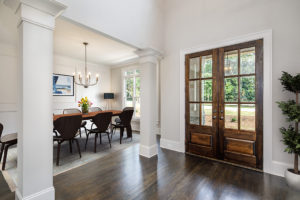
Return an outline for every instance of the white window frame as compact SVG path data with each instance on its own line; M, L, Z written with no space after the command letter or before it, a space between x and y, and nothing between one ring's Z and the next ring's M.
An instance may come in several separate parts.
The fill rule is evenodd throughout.
M122 69L122 105L123 109L126 105L125 106L126 98L126 84L125 79L128 78L134 78L133 89L133 103L134 111L133 120L137 120L136 121L140 120L140 117L136 117L136 107L135 109L136 103L136 98L137 100L136 93L136 86L135 81L136 83L136 77L140 77L140 74L126 75L125 75L127 71L132 71L139 70L138 66L130 66L132 67L127 67Z

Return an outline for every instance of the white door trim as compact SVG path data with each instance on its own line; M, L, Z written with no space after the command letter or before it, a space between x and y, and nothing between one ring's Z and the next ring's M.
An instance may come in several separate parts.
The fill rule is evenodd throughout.
M263 126L263 171L265 172L282 176L281 171L280 173L273 171L272 152L272 87L272 30L265 30L263 31L239 36L220 41L215 42L201 45L194 47L180 50L180 90L180 147L177 151L185 152L185 55L188 54L231 45L242 43L259 39L263 39L263 50L264 58L263 56L264 87L263 92L264 96L263 103L263 113L264 111Z

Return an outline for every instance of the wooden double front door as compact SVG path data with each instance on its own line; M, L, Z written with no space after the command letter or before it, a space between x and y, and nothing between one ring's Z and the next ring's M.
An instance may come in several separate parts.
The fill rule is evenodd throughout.
M253 168L262 169L263 159L263 53L263 40L254 41L186 55L186 79L185 83L186 99L186 152L202 156L209 157L234 163Z

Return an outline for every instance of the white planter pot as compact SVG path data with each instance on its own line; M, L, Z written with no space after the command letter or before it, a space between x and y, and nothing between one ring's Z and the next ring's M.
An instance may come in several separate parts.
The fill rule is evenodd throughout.
M290 187L299 191L300 191L300 175L298 174L296 174L292 172L291 173L292 169L287 169L285 172L285 177L287 182Z

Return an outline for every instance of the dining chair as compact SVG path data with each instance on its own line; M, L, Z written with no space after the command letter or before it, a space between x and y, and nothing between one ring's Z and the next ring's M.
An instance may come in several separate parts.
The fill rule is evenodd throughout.
M122 111L130 110L134 110L134 107L125 107ZM116 124L117 124L121 123L121 119L118 117L119 118L115 118L115 120Z
M89 112L98 112L103 110L99 107L90 107L89 110ZM91 127L92 127L96 124L92 123ZM90 121L92 122L92 118Z
M72 154L72 141L76 141L77 146L80 157L81 159L81 153L79 143L77 139L76 138L77 131L80 129L82 121L82 116L80 115L74 115L70 116L63 116L59 118L54 121L54 128L59 134L59 136L54 136L52 139L58 143L56 164L58 167L59 163L61 144L66 141L69 141L70 151Z
M122 141L124 130L126 127L127 137L132 139L132 131L131 122L134 111L135 110L131 109L128 108L123 110L119 117L120 117L120 122L116 122L116 124L112 124L113 128L113 134L117 128L120 128L120 143L121 145ZM111 134L111 138L112 140L112 136Z
M89 110L89 112L96 112L101 111L103 110L99 107L90 107Z
M63 110L63 114L77 114L82 113L79 109L75 108L71 108L69 109L65 109ZM86 134L87 134L87 130L86 127L87 123L86 121L82 121L81 127L80 126L79 132L80 138L81 136L81 128L85 128L84 129Z
M0 159L0 163L4 152L4 155L2 165L2 169L4 172L6 163L8 148L11 146L17 144L17 133L13 133L4 135L2 137L3 128L3 126L0 122L0 142L1 146Z
M85 150L87 147L87 145L90 134L95 134L94 151L96 154L97 142L97 138L99 134L100 140L100 145L102 142L102 138L101 134L104 133L108 134L107 135L110 147L111 149L111 142L109 134L108 128L111 122L113 112L104 112L102 113L100 113L94 116L92 120L96 127L97 128L93 128L93 125L89 131L88 132L85 145Z

